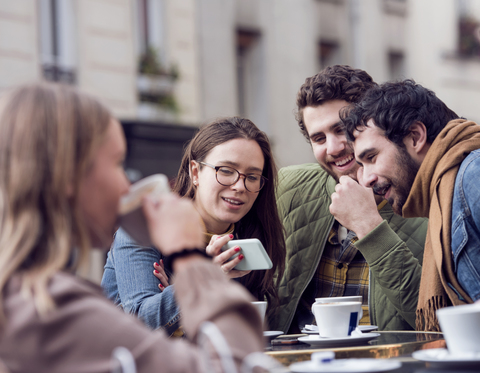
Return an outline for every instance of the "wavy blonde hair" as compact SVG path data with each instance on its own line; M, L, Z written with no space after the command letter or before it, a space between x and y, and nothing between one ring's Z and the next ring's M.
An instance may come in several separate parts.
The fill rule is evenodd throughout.
M111 117L110 112L96 100L67 86L51 84L34 84L17 88L4 94L0 99L0 321L4 320L2 297L7 281L15 274L20 274L22 281L22 291L32 297L39 313L44 314L55 306L47 290L48 281L57 271L69 268L75 270L87 261L90 243L86 228L81 216L77 196L79 181L88 170L93 152L104 139Z

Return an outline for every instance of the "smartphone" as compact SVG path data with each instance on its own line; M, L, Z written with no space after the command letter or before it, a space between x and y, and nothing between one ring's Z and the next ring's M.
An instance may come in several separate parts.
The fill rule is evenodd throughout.
M241 239L239 240L232 240L222 247L222 251L224 251L237 246L241 247L241 251L232 256L230 259L231 260L241 254L244 254L244 259L233 269L240 270L264 270L272 268L272 263L260 240L256 239Z
M156 174L145 178L131 185L129 192L120 199L119 208L119 225L139 244L143 246L152 246L145 217L143 213L142 202L143 197L149 195L156 197L170 192L170 188L168 182L168 178L162 174Z

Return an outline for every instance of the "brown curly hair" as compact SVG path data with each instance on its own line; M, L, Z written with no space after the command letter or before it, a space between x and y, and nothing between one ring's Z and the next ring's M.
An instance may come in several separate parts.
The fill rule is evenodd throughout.
M360 69L355 69L347 65L334 65L326 68L312 77L308 77L298 91L296 100L297 108L295 116L301 132L309 143L310 139L303 120L303 109L308 106L316 107L330 100L344 100L349 103L358 103L367 90L377 85L369 74Z

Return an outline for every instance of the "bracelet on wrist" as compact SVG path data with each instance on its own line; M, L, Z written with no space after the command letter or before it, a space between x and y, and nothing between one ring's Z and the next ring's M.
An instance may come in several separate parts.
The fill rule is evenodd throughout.
M206 258L211 259L213 258L208 254L207 254L205 249L193 248L191 249L184 249L181 251L173 253L165 258L163 260L165 267L168 268L173 274L173 263L176 259L189 256L194 254L198 254Z

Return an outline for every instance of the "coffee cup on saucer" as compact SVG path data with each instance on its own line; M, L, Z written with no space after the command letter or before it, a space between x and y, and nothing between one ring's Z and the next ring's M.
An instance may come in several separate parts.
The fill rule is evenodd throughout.
M143 213L142 202L143 198L148 195L154 197L162 195L171 191L168 182L168 178L162 174L156 174L147 177L131 185L129 192L120 199L119 208L119 224L138 244L145 246L152 246L145 217Z
M469 353L480 353L480 303L471 304L452 307L448 307L437 310L436 313L442 331L446 341L448 351L452 354L459 355Z
M320 302L318 303L341 302L362 302L364 298L360 295L358 296L351 296L333 297L329 297L315 298L315 303Z
M315 303L313 304L321 303L342 302L358 302L362 303L364 297L360 296L345 296L343 297L329 297L315 298ZM359 323L363 315L363 309L361 308L359 315L358 321ZM358 327L358 322L357 324Z
M362 314L362 302L332 302L317 302L313 304L312 311L319 329L319 337L340 338L348 337L357 327Z

